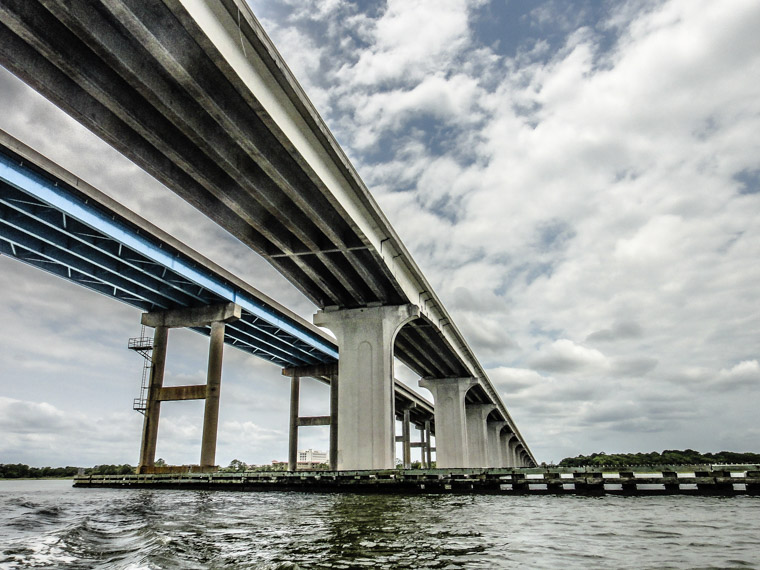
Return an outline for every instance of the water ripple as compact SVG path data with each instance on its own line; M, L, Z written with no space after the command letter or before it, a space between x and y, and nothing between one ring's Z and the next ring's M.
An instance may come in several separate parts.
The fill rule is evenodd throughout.
M377 568L407 569L552 568L560 565L564 568L760 568L760 498L748 497L517 497L445 495L412 496L176 491L71 489L69 481L31 481L9 485L0 481L0 568L86 568L128 570L161 569L236 569L283 570Z

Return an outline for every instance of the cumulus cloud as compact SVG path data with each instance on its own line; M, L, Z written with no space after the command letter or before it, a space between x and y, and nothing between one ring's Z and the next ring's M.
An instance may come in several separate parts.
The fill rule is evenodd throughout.
M713 383L713 388L717 390L733 390L739 388L753 388L757 389L760 385L760 365L757 360L752 360L742 362L729 369L724 369L720 370L717 377Z
M598 350L584 347L575 343L568 339L558 339L549 346L541 349L531 361L532 366L540 370L558 373L565 373L589 371L597 372L605 369L608 365L608 359Z

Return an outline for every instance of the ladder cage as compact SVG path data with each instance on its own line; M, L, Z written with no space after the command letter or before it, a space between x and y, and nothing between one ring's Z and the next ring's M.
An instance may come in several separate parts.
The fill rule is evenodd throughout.
M141 382L139 397L133 400L133 409L144 415L147 408L147 395L150 378L150 372L152 365L153 338L146 335L144 324L139 337L133 337L128 340L128 349L140 354L143 358L143 362Z

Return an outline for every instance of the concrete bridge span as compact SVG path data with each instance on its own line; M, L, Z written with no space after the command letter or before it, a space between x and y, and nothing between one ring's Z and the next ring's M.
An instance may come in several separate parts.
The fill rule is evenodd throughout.
M392 456L394 411L392 361L394 354L421 378L434 395L437 426L455 424L452 452L437 450L459 466L494 460L495 452L484 442L503 437L513 456L531 465L535 460L486 373L441 302L243 0L96 0L66 4L52 0L0 0L0 62L1 63L264 257L320 308L314 322L331 329L339 339L339 400L355 402L357 407L341 406L339 447L348 451L337 461L341 468L388 468ZM463 435L474 405L493 406L482 418L484 436ZM370 435L375 451L367 453L357 443Z

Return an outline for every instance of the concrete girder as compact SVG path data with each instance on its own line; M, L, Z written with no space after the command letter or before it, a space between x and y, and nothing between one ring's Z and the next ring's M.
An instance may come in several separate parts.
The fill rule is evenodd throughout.
M66 74L56 73L38 89L46 93L66 87L68 93L52 95L54 101L174 190L205 212L224 214L223 208L215 212L220 202L227 205L233 213L226 219L216 219L225 227L228 220L240 219L241 231L237 236L250 245L256 229L261 236L259 246L253 248L267 256L272 243L288 252L290 244L269 229L276 219L260 217L256 203L238 187L230 177L215 164L198 152L176 128L152 108L150 104L132 91L130 86L108 68L101 67L91 53L82 50L76 51L77 43L71 40L71 33L47 14L39 11L31 18L52 32L52 44L42 46L45 56ZM337 279L326 277L327 273L318 271L297 257L277 261L275 265L295 265L324 291L341 289L342 285ZM207 206L197 206L197 198L210 192L217 200ZM72 86L67 76L77 77L84 87ZM166 161L179 167L167 177ZM27 78L21 68L22 77L29 82L40 81L39 77ZM36 37L42 36L33 28L27 30L27 34ZM32 12L36 4L30 2L23 7ZM158 148L162 149L163 156L155 156ZM18 25L25 26L27 21L17 20ZM104 73L112 83L105 83ZM14 46L14 52L25 51ZM334 297L330 302L337 302L338 297ZM72 97L72 88L78 92ZM83 70L76 70L81 63Z
M424 315L417 321L412 323L401 332L405 340L411 344L419 351L434 362L427 370L436 369L435 377L444 377L467 376L472 374L461 362L457 362L450 347L443 336L434 331L434 326ZM436 347L433 351L424 347ZM420 375L425 375L425 371L420 371Z
M226 147L222 141L214 140L214 131L209 124L193 123L193 119L203 114L170 109L160 102L167 100L175 102L183 94L178 90L154 93L147 89L147 83L126 101L120 101L131 91L125 86L138 84L138 74L129 74L116 96L104 85L92 80L93 88L101 89L104 96L111 97L111 109L135 129L143 133L156 147L167 148L171 145L172 159L183 164L184 169L222 200L236 205L249 224L261 228L270 242L287 254L294 253L293 247L299 240L306 251L319 251L318 236L307 236L308 219L292 210L283 213L284 205L273 199L272 195L280 191L269 177L263 175L252 161L245 162L242 156L222 156L213 149ZM316 271L297 255L293 260L314 279L321 280L323 287L344 287L361 299L358 289L351 289L352 277L333 264L327 263L328 268L335 276L332 285L323 280L324 272ZM55 10L58 18L65 18L68 24L78 23L80 34L92 24L91 17L97 13L91 10L85 11L86 21L82 22L69 17L68 5L53 3L47 9ZM114 66L128 51L110 54L111 69L124 70L123 66ZM234 180L244 180L256 193L255 201L247 187L235 185ZM281 223L285 231L269 229ZM159 137L152 135L157 124ZM141 96L147 103L140 103ZM322 264L326 260L319 255ZM284 224L292 218L293 223ZM145 70L151 69L143 64Z
M257 147L255 143L262 136L251 136L252 115L238 112L239 106L218 104L218 92L227 89L226 102L232 100L232 87L216 78L220 71L205 63L199 46L177 30L173 16L158 3L150 7L150 17L132 11L147 10L147 5L138 3L127 9L123 3L103 0L112 14L160 64L160 69L149 68L136 52L123 49L120 44L110 45L90 41L90 47L109 60L110 65L129 77L130 84L142 86L140 93L183 131L185 135L207 154L254 188L263 206L301 240L305 248L297 251L285 250L284 255L312 254L317 256L359 300L365 295L364 290L369 289L375 297L382 296L381 289L368 271L361 274L371 278L360 284L355 281L360 276L352 255L345 258L355 271L355 275L344 271L341 265L332 262L327 254L322 252L325 235L334 246L330 251L340 252L363 245L359 243L346 243L343 238L350 234L341 229L345 222L335 215L319 228L312 222L320 217L314 207L296 188L303 187L306 179L298 179L299 170L283 163L284 153L272 153L272 149ZM74 7L57 10L58 17L67 21L69 27L79 26L79 33L90 31L89 39L115 36L117 32L110 23L89 9L73 14ZM176 78L186 93L165 81L166 76ZM198 112L187 114L187 107L198 106ZM91 30L97 24L106 29L99 32ZM231 149L227 155L219 149ZM60 6L54 3L49 9Z

